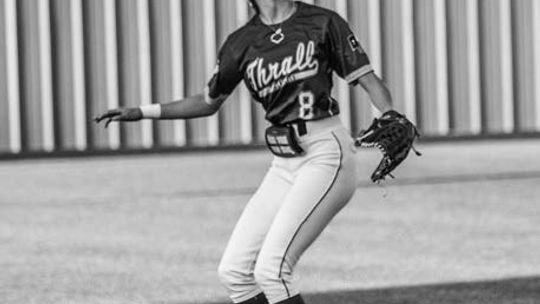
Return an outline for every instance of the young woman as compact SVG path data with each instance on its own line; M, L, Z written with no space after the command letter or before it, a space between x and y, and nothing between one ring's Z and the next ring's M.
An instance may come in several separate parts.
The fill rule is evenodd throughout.
M374 105L383 113L391 110L391 99L388 89L373 72L368 59L345 20L334 12L315 6L289 0L253 0L249 2L257 13L248 23L230 35L219 52L217 68L203 93L174 102L133 108L113 109L96 118L97 122L105 120L106 125L113 121L131 121L143 119L190 119L214 114L241 80L245 82L253 97L266 111L266 119L273 125L266 130L267 145L275 156L271 166L259 188L247 204L232 234L219 266L219 276L234 303L284 303L291 304L304 303L293 279L293 270L300 257L350 199L356 189L355 164L353 140L340 121L338 102L330 96L333 71L352 85L360 84L369 94Z

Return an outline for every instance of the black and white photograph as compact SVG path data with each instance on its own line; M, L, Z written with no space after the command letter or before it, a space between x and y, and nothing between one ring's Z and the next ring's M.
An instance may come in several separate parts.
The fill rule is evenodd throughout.
M0 304L540 304L540 0L0 0Z

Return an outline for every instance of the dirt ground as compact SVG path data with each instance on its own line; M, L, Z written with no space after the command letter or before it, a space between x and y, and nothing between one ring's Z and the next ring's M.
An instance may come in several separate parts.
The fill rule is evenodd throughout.
M266 151L240 151L116 157L75 158L0 162L0 303L108 303L228 303L225 291L220 285L216 273L217 264L236 219L268 167L271 157ZM417 147L424 153L422 157L411 156L384 187L371 184L368 178L379 157L374 150L361 150L357 152L360 181L355 196L306 253L297 268L298 281L309 303L497 303L540 303L540 140L506 140L475 142L424 144Z

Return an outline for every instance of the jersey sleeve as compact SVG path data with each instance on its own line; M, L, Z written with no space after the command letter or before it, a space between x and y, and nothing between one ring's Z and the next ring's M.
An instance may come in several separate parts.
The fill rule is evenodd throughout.
M361 77L368 73L373 71L368 57L362 48L346 21L337 14L332 14L328 24L327 35L327 39L329 46L330 63L332 68L340 77L344 79L350 84L354 83Z
M226 41L218 53L217 65L211 78L208 83L209 95L212 98L217 98L222 95L229 95L235 88L242 79L242 74L240 70L240 66L239 59L234 56L234 53L228 41Z

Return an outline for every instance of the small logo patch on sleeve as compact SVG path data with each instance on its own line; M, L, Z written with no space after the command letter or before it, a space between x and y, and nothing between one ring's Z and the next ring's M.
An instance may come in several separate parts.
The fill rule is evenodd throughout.
M347 39L352 50L353 51L354 51L358 50L359 46L360 46L358 41L354 35L352 34L350 34L347 38Z

